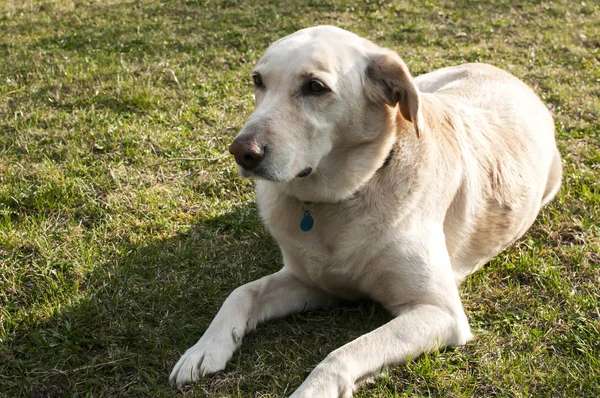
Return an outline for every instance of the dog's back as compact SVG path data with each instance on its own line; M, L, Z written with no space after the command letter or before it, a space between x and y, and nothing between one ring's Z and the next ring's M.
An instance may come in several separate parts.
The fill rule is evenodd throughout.
M532 90L518 79L506 72L487 64L467 64L441 69L418 77L414 80L423 94L424 100L433 103L430 108L443 111L431 117L442 118L451 129L444 134L453 134L462 160L462 183L448 212L444 227L446 232L448 248L457 280L461 280L522 235L531 226L540 208L554 196L560 187L561 173L560 157L555 145L553 120L549 111Z

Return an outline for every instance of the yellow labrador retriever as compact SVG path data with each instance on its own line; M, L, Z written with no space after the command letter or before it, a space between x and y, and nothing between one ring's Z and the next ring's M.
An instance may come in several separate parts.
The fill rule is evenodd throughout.
M359 382L379 372L385 365L398 364L441 346L465 344L472 336L456 285L525 233L542 207L552 199L561 184L561 159L555 143L553 116L530 88L510 74L487 64L468 64L442 69L413 78L399 55L337 27L321 26L301 30L271 45L254 70L256 108L230 148L243 176L256 178L256 198L261 217L281 248L285 266L278 272L237 288L227 299L201 339L184 353L171 373L170 380L178 387L223 369L245 335L261 321L327 305L335 298L352 299L368 297L384 305L396 318L385 325L328 354L292 396L307 398L350 397Z

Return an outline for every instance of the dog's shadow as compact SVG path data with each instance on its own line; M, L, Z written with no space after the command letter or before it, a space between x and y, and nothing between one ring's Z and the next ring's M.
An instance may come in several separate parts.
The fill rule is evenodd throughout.
M28 379L31 396L61 396L75 392L95 393L106 396L138 394L144 395L155 390L170 391L168 375L181 354L199 339L227 296L235 287L276 271L282 266L281 255L276 244L261 224L253 203L213 217L203 217L192 226L171 237L141 244L130 243L127 250L93 271L86 279L87 298L51 316L46 321L18 329L6 343L12 352L9 374L21 371L29 363L44 363L46 368L33 370ZM270 397L287 395L302 382L310 370L332 350L388 321L391 317L379 306L369 303L338 305L328 309L293 315L261 325L245 338L241 349L232 359L225 370L184 389L195 395L244 396L269 392ZM35 351L20 351L18 347L36 347Z

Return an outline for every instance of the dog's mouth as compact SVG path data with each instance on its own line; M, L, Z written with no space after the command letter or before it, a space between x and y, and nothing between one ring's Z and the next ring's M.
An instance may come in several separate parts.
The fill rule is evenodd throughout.
M259 167L259 168L253 170L249 170L242 167L238 165L238 169L242 177L249 178L254 178L263 179L268 181L279 182L288 182L292 180L278 175L270 172ZM309 176L313 171L313 167L307 167L296 174L294 178L303 178Z
M311 174L313 170L311 167L304 168L301 172L296 175L296 177L301 178L305 177Z

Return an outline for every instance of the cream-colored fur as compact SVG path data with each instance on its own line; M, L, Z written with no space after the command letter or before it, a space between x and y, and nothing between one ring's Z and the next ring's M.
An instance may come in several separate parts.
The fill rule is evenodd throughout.
M383 304L395 317L392 321L330 353L295 392L292 397L350 397L360 381L379 372L385 365L398 364L439 346L465 344L472 336L456 285L529 229L540 209L557 193L561 178L561 163L555 142L552 115L529 87L508 73L486 64L468 64L439 70L413 78L398 55L344 30L326 26L301 30L273 44L255 67L264 84L256 89L256 108L236 140L256 140L267 149L259 167L253 170L239 169L243 175L256 178L256 197L261 217L281 248L285 266L278 272L234 290L200 340L182 356L169 377L177 387L223 369L241 342L243 335L265 320L329 304L334 299L370 298ZM331 90L323 95L304 95L302 89L310 79L318 79ZM316 225L306 233L299 226L304 211L303 202L312 202L311 213ZM313 168L310 176L296 177L307 167ZM382 167L391 151L391 161Z

